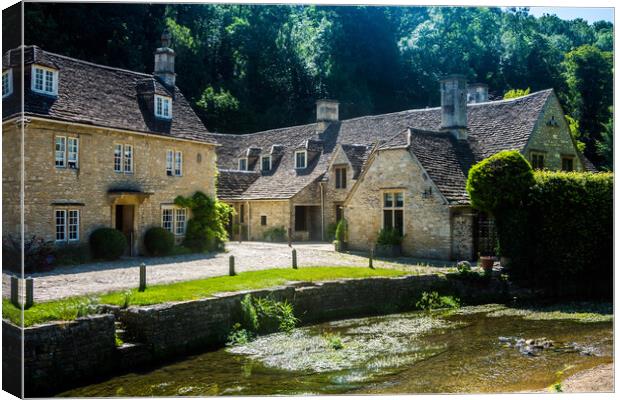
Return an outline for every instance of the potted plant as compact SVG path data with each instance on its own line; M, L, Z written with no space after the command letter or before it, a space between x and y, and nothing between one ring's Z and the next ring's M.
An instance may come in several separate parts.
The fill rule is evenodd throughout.
M335 239L333 243L334 245L335 251L341 252L347 250L346 236L347 230L347 224L345 218L338 221L335 232Z
M485 272L486 273L490 273L492 270L495 259L496 258L492 255L479 255L479 263Z
M395 229L387 228L389 229L382 229L379 233L376 246L376 254L380 256L389 257L399 257L402 253L402 244L403 236Z

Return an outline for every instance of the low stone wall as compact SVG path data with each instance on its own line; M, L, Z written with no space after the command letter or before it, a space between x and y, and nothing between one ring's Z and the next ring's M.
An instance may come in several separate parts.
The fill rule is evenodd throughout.
M276 299L289 301L294 307L296 316L305 324L335 319L396 312L411 309L422 292L434 290L442 292L454 291L466 298L467 284L456 284L443 276L425 275L388 278L351 279L318 283L299 282L276 288L223 294L199 300L129 308L122 310L110 308L111 314L82 318L72 322L52 323L24 329L25 345L25 384L26 396L47 396L67 388L97 379L103 379L108 374L121 372L129 368L150 365L155 361L221 346L225 344L227 336L233 325L241 320L241 301L246 294L258 297L270 296ZM3 320L3 374L14 382L19 380L20 340L21 329ZM129 335L139 346L119 349L115 345L115 319L120 319ZM474 288L475 293L484 293L485 288Z

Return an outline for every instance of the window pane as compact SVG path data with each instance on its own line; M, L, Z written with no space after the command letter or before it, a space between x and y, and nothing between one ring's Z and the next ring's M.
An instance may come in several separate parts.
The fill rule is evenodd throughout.
M43 89L43 70L39 68L35 68L35 81L34 86L36 90L38 90L42 91Z
M239 169L243 171L247 170L247 160L245 159L240 159L239 162Z
M124 148L124 172L129 172L129 173L133 171L133 157L132 146L130 145L125 145Z
M169 208L162 210L162 227L172 233L173 233L173 209Z
M395 207L403 208L403 192L397 192L399 193L395 193Z
M262 160L262 170L265 171L269 171L270 169L270 157L263 157Z
M114 147L114 171L119 172L121 172L122 154L122 145L118 144L117 143Z
M305 153L301 152L300 153L296 153L296 168L305 168Z
M345 188L347 187L347 172L346 168L342 168L341 171L341 185L340 187L344 189Z
M264 215L260 217L261 221L261 225L263 226L267 225L267 216L264 216Z
M401 236L403 233L403 226L404 222L403 219L403 211L401 210L395 210L394 213L394 219L393 224L394 222L394 227L399 233Z
M384 207L393 207L393 194L391 193L385 193L384 196Z
M68 148L68 165L70 168L74 168L74 169L78 167L78 139L76 138L68 138L68 144L67 142Z
M393 228L393 224L392 217L393 217L392 210L384 210L383 213L383 225L384 229L389 229Z
M161 97L156 97L156 114L157 116L161 116L163 112L163 108L162 99Z
M79 210L69 210L68 221L68 240L79 240Z
M53 93L54 92L53 87L53 76L54 76L53 72L49 71L45 71L45 88L44 90L49 93Z
M7 71L3 73L2 78L2 93L3 97L11 93L11 85L12 84L11 80L11 76L9 71Z
M65 156L66 142L66 138L64 137L56 137L55 142L55 166L58 167L65 167Z
M177 209L176 212L176 232L175 230L176 235L184 235L185 233L186 221L186 209L182 208L184 209Z
M164 99L163 102L163 114L165 117L169 117L170 115L170 100L168 99Z
M56 241L64 241L66 238L66 214L65 210L56 210L55 213L56 236Z
M168 150L166 154L166 173L168 176L172 176L173 174L173 162L174 154L172 150Z
M175 175L177 176L181 176L182 174L182 153L180 152L176 152L175 165Z

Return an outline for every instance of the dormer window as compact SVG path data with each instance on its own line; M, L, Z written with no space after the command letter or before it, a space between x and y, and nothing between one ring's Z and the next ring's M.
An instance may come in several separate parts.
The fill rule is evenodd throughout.
M4 98L10 95L13 91L13 84L12 69L7 69L9 70L3 71L2 78L2 97Z
M238 164L239 170L243 171L247 171L247 158L240 158L238 162Z
M303 150L299 151L295 151L295 168L298 169L302 169L307 167L307 151Z
M272 167L271 164L271 156L262 156L261 159L261 170L264 171L270 171Z
M168 119L172 119L172 100L170 97L155 95L155 116L159 118Z
M54 69L36 65L32 65L32 78L31 89L35 92L48 95L56 96L58 92L58 71Z

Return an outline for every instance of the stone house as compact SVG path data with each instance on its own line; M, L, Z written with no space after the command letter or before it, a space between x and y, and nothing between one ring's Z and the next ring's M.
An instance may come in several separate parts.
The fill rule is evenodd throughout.
M175 84L174 62L175 52L168 47L169 35L163 34L161 47L155 51L155 72L148 74L99 65L45 51L36 46L25 46L6 52L3 57L3 226L3 236L19 236L22 225L26 238L35 235L54 242L58 245L87 242L90 233L97 227L114 227L124 232L130 243L128 253L139 254L144 231L152 226L161 226L169 230L179 239L183 237L190 211L173 205L177 195L188 196L199 190L215 197L216 156L214 143L207 135L207 130ZM23 222L19 217L23 201ZM22 109L22 78L24 88Z
M231 204L237 211L234 223L244 228L240 230L243 239L261 240L267 230L279 227L289 231L294 240L325 240L328 228L344 217L348 224L348 244L353 249L366 250L374 245L381 228L395 228L404 235L403 252L411 256L440 259L473 259L488 243L489 219L471 209L465 187L468 170L475 163L502 150L517 149L537 168L576 170L593 169L593 165L578 152L559 102L553 90L544 90L517 99L488 101L488 88L483 84L468 85L464 77L453 74L440 82L441 107L412 110L339 121L338 102L331 100L317 101L316 123L242 135L210 134L221 146L217 148L219 173L218 184L219 198Z

